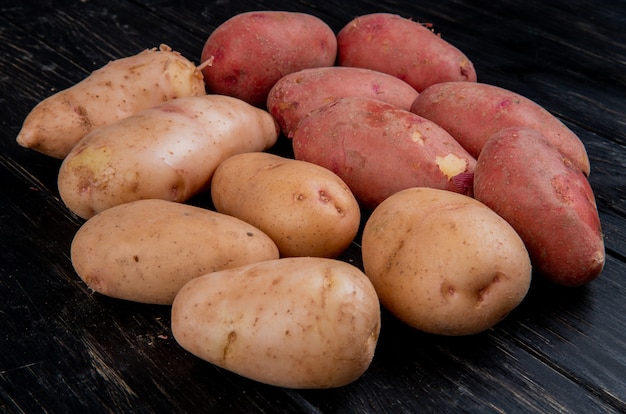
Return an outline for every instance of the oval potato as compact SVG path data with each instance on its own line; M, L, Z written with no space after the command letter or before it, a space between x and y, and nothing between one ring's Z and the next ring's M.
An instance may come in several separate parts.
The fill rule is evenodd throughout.
M407 83L391 75L369 69L352 67L332 66L306 69L286 75L273 86L268 95L267 102L268 111L275 117L284 135L290 138L298 124L305 116L313 110L340 98L354 96L368 97L386 102L408 111L419 93Z
M419 92L433 84L449 81L457 81L476 82L477 76L473 64L464 53L419 22L389 13L374 13L357 17L340 30L337 36L337 61L340 66L347 66L367 68L390 74L405 81Z
M320 165L332 171L344 180L360 203L367 209L372 209L390 195L406 188L420 186L438 188L470 195L475 159L470 155L443 129L429 120L381 101L362 97L348 97L339 99L312 112L301 121L293 136L292 142L295 158Z
M497 86L481 83L455 82L446 82L426 88L415 100L411 107L411 111L436 123L447 131L475 158L479 155L486 141L494 134L503 129L517 126L535 129L543 134L577 168L588 176L590 171L589 159L584 145L578 136L553 115L537 103L516 93Z
M100 68L78 83L43 100L28 114L16 139L20 145L59 159L64 159L82 137L94 129L112 123L142 110L159 104L165 101L186 96L205 95L205 83L201 72L192 62L166 45L162 45L157 49L147 49L135 55L115 60Z
M434 334L454 336L476 334L494 326L520 304L529 289L532 269L528 253L520 237L508 223L485 205L470 197L448 191L430 188L411 188L397 193L385 200L373 211L363 230L362 249L364 271L372 282L383 305L400 320L419 330Z
M605 261L605 253L602 229L593 191L585 175L565 161L563 155L539 132L530 128L511 127L494 134L487 142L478 158L475 179L475 197L491 208L510 223L524 240L534 267L541 275L558 284L568 286L580 286L593 280L601 274Z
M280 78L289 73L311 67L332 66L336 60L337 44L335 34L325 22L310 14L285 11L252 11L235 15L216 28L207 38L201 54L204 78L209 92L233 96L259 107L264 106L270 89Z
M190 281L179 291L172 306L171 326L174 337L179 344L194 355L218 366L259 382L290 388L327 388L343 386L358 379L369 368L377 343L381 325L378 299L369 279L355 266L334 259L297 257L277 259L205 275Z
M71 250L72 263L80 278L93 290L107 296L136 302L156 304L171 304L178 290L192 278L208 273L279 257L278 249L272 240L260 230L238 219L203 208L164 200L153 199L136 201L110 208L86 221L80 228L72 241Z
M235 154L251 151L260 151L273 146L277 139L279 131L274 119L268 112L252 106L236 98L217 95L179 98L140 112L124 119L92 131L79 142L64 160L59 170L58 185L60 196L67 207L77 215L86 219L110 207L139 199L157 198L171 201L184 202L208 187L213 173L221 161Z
M338 176L327 169L312 163L290 159L263 152L235 155L222 162L215 172L211 184L212 201L217 211L237 217L262 230L276 242L282 257L296 256L337 257L348 247L355 237L360 225L360 209L357 201L348 187Z

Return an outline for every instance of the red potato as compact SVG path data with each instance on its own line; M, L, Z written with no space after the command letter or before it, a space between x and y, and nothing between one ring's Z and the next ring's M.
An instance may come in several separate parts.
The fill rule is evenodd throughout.
M337 57L339 65L368 68L391 74L407 82L419 92L432 84L449 81L465 81L474 82L478 79L474 66L465 54L421 23L396 15L384 13L375 13L358 17L347 24L337 35Z
M471 195L471 183L475 160L444 130L432 122L410 112L378 100L359 97L349 97L341 99L315 110L302 120L294 133L292 142L295 158L324 166L342 178L362 205L366 208L372 209L389 196L403 189L416 186L436 188Z
M431 86L422 92L412 104L411 111L436 123L448 131L474 158L478 156L487 139L500 130L516 126L532 128L538 131L562 152L564 156L578 169L586 175L590 173L590 164L586 150L581 140L557 118L537 103L514 92L492 85L481 83L455 82L447 82Z
M267 105L268 110L276 119L284 135L290 137L302 118L315 109L340 98L354 96L368 97L381 100L403 109L409 110L418 93L412 86L402 80L388 74L364 68L333 66L307 69L289 74L280 79L272 88L268 94Z
M43 100L28 114L16 139L21 146L32 149L52 157L63 159L81 138L95 128L109 124L142 110L179 97L203 95L206 93L202 74L193 63L166 45L161 45L159 49L146 50L136 55L116 60L95 71L82 81Z
M308 68L333 65L336 58L337 44L335 34L327 24L318 18L310 14L282 11L255 11L236 15L223 23L212 32L206 41L202 51L203 72L206 84L210 92L233 96L259 107L264 106L269 90L279 79L289 73Z
M564 160L559 151L540 133L529 128L513 127L498 132L487 141L477 160L474 183L475 198L491 208L508 222L519 233L527 248L534 268L542 275L558 284L568 286L579 286L596 278L602 271L605 260L603 235L593 192L586 177Z

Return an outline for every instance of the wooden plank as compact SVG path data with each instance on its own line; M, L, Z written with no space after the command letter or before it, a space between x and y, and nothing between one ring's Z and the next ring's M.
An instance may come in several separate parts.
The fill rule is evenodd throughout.
M63 207L56 190L56 173L60 162L17 147L13 141L26 112L41 98L76 81L106 61L158 43L165 35L192 57L204 42L203 28L215 26L232 13L255 8L279 8L280 2L227 2L221 8L198 2L148 1L144 2L60 1L0 6L0 36L8 55L0 64L0 87L13 92L0 96L5 111L0 149L1 200L0 293L5 300L1 307L0 407L7 412L67 412L88 409L93 412L161 411L166 412L220 411L229 412L436 412L444 410L492 412L612 412L626 411L624 307L626 295L621 282L626 271L624 246L626 222L624 211L624 83L618 66L624 59L621 24L625 3L615 2L594 8L588 21L585 7L590 3L491 2L480 6L458 1L411 4L396 2L352 2L338 10L333 2L291 3L286 6L327 17L335 29L357 14L381 10L414 15L435 23L447 37L475 56L487 79L535 98L572 125L585 140L592 160L591 182L597 194L610 254L602 277L583 289L565 290L536 282L527 300L501 324L482 335L466 338L443 338L426 335L404 326L385 312L383 331L372 367L358 382L337 390L289 390L263 385L221 370L184 352L171 337L168 308L122 302L90 293L72 269L68 255L71 238L81 222ZM358 242L342 257L360 267ZM211 201L202 195L193 201L200 205ZM577 33L590 35L576 43Z

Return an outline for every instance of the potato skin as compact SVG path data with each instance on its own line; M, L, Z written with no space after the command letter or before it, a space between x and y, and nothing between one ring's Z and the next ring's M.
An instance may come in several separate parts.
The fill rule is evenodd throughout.
M99 212L116 205L140 199L155 198L183 202L207 188L211 177L220 162L232 155L243 152L264 150L275 144L279 133L277 125L269 113L235 98L215 95L178 98L93 131L83 138L72 150L64 160L59 170L58 184L60 195L67 207L82 218L88 218Z
M355 266L334 259L297 257L272 260L205 275L188 282L178 293L172 306L171 326L174 337L181 346L193 354L213 364L259 382L290 388L324 388L339 387L355 381L367 370L373 357L380 330L380 307L376 293L367 277Z
M213 203L217 211L237 217L262 230L276 242L282 257L295 256L337 257L350 245L357 233L360 223L360 209L357 201L348 187L338 176L327 169L312 163L290 159L267 153L259 152L235 155L222 162L216 170L211 183L211 194Z
M471 154L476 158L487 140L494 134L503 129L516 126L532 128L540 132L568 158L573 165L588 176L590 171L590 164L586 150L581 140L557 118L537 103L516 93L497 86L481 83L455 82L446 82L429 87L418 96L412 105L411 111L436 123L445 129Z
M461 51L418 22L397 15L385 13L375 13L356 17L337 33L337 60L339 65L368 68L393 75L407 82L419 92L433 84L449 81L459 81L476 82L477 76L473 64Z
M147 199L132 202L110 208L85 222L76 233L71 246L71 261L78 275L92 290L111 297L143 303L170 305L180 288L191 279L207 273L231 268L266 260L278 259L279 255L276 245L266 234L241 220L206 209L165 200Z
M418 93L412 86L400 79L388 74L364 68L335 66L306 69L286 75L273 86L268 95L267 102L268 111L275 117L284 135L290 137L300 121L313 110L340 98L354 96L367 97L383 101L403 109L409 110Z
M418 186L434 187L471 195L471 182L475 161L446 131L432 122L410 112L374 99L359 97L349 97L340 99L315 110L303 119L294 133L292 140L295 158L314 163L328 168L344 180L364 208L372 209L391 194L406 188Z
M528 253L520 237L509 224L485 205L470 197L444 190L415 187L398 192L384 201L373 211L363 230L362 249L364 271L372 282L382 303L390 312L410 326L428 333L453 336L477 334L495 325L513 310L525 297L531 283L531 265Z
M540 274L555 283L566 286L580 286L593 280L601 273L605 262L603 234L593 192L586 177L564 160L562 154L540 133L529 128L513 127L498 132L488 140L478 158L474 185L476 198L491 208L510 223L524 240L534 267Z
M255 106L264 107L269 90L284 75L306 68L326 66L332 66L336 60L337 44L335 34L327 24L317 17L304 13L281 11L254 11L235 15L216 28L207 38L201 54L201 60L208 63L202 70L208 90L214 93L237 97Z
M93 129L109 124L139 111L159 104L165 101L185 96L205 95L205 86L202 74L192 62L165 45L161 45L159 49L148 49L136 55L115 60L95 71L82 81L43 100L28 114L16 139L21 146L32 149L52 157L62 159L66 156L81 138Z

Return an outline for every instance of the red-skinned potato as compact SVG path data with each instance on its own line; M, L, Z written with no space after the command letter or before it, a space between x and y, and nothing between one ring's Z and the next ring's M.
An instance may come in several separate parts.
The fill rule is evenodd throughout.
M63 159L84 135L94 129L114 122L142 110L159 104L165 101L185 96L205 95L205 84L201 73L192 62L165 45L161 45L159 49L149 49L132 56L115 60L95 71L82 81L43 100L27 115L21 130L16 139L19 144L55 158Z
M220 164L214 173L211 184L212 201L217 211L237 217L264 231L277 245L282 256L309 256L333 258L338 256L350 245L357 233L360 223L360 209L357 201L347 185L335 174L322 166L263 152L255 152L236 155L227 159Z
M419 92L433 84L449 81L462 81L475 82L477 78L475 69L471 61L457 48L419 22L396 15L385 13L375 13L357 17L340 30L337 36L337 60L339 65L367 68L390 74L407 82Z
M471 185L475 159L464 150L447 132L432 122L410 112L378 100L360 97L349 97L337 100L313 111L302 120L294 133L292 141L295 158L326 167L343 179L357 199L366 209L372 209L391 194L406 188L420 186L438 188L471 195Z
M189 352L213 364L259 382L287 388L330 388L344 386L358 379L368 368L374 355L381 326L379 301L371 282L357 267L342 261L326 258L299 257L271 260L205 275L190 281L179 291L172 306L171 326L174 339Z
M398 78L385 73L363 68L333 66L307 69L289 74L280 79L272 88L268 94L267 105L268 110L276 119L284 135L290 137L300 121L313 110L340 98L358 96L378 99L403 109L409 110L418 93L412 86Z
M495 211L513 226L525 242L535 269L547 279L564 286L577 286L590 282L601 273L605 260L603 235L593 192L586 177L567 162L555 147L540 133L529 128L513 127L498 132L487 141L477 160L474 183L475 197Z
M265 105L269 90L280 78L289 73L308 68L334 65L336 57L337 44L335 35L331 28L320 19L310 14L284 11L254 11L235 15L216 28L208 37L201 53L202 69L209 92L237 97L253 105L261 107Z
M455 82L446 82L429 87L418 96L412 105L411 111L436 123L445 129L473 156L477 158L485 143L493 134L505 128L517 126L535 129L560 150L565 157L578 169L586 175L590 173L590 166L586 150L581 140L557 118L537 103L516 93L497 86L481 83Z
M59 170L58 183L60 196L68 208L82 218L89 218L99 212L116 205L140 199L154 198L183 202L207 188L213 173L221 161L235 154L252 151L261 151L273 146L277 139L279 131L274 119L268 112L233 97L216 95L178 98L92 131L77 144L64 160Z

